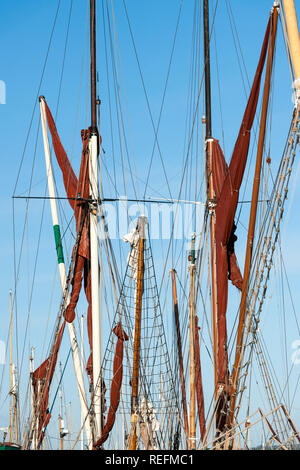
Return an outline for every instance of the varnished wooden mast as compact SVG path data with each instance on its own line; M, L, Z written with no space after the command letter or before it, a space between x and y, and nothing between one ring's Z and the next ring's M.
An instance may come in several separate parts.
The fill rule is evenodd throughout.
M14 442L18 443L19 438L18 429L18 400L17 375L15 366L12 361L12 293L10 290L9 315L10 319L9 326L10 353L10 412L9 435L9 441L12 442L13 440L13 433L14 435ZM14 428L14 433L12 432Z
M138 395L139 387L140 352L141 342L141 327L142 301L144 277L144 256L145 234L145 217L139 217L138 228L139 233L138 252L138 266L137 279L136 294L135 317L134 342L133 362L132 383L131 410L131 426L129 440L129 450L136 450L137 446L138 409L139 405Z
M195 416L196 402L196 395L195 372L195 236L193 234L191 244L190 261L191 263L189 267L190 277L190 287L189 308L190 312L189 335L190 367L190 438L190 449L196 449L196 420Z
M204 37L204 49L205 71L205 101L206 135L206 139L212 138L212 128L211 105L211 87L210 64L210 42L209 19L209 0L203 0L203 15Z
M257 155L255 173L252 194L250 215L245 263L243 281L243 285L238 327L234 366L232 373L231 395L229 419L228 425L230 426L233 421L238 388L239 375L242 356L243 342L247 304L247 299L249 283L249 278L251 266L254 237L260 181L261 170L264 145L269 98L270 91L272 70L278 17L278 5L272 9L272 20L271 39L268 52L268 57L266 69L266 74L263 97L263 102L261 116Z
M14 420L15 434L15 442L17 445L19 440L18 423L18 391L17 376L17 372L15 366L13 369L14 380L13 381L13 389L14 409Z
M11 404L12 398L13 386L12 365L12 315L11 302L12 294L10 290L9 316L10 315L9 329L10 347L10 414L9 435L9 441L12 442L12 402Z
M97 111L96 88L96 28L96 10L95 0L90 0L90 72L91 94L91 125L92 133L95 134L97 133Z
M175 274L176 272L173 268L171 271L172 282L173 304L175 320L177 339L178 348L179 364L180 377L182 397L182 402L184 418L184 426L186 438L187 451L190 447L189 442L189 428L187 407L186 394L184 375L183 359L182 350L182 346L180 328L180 324L178 306L177 290L176 285L176 281Z

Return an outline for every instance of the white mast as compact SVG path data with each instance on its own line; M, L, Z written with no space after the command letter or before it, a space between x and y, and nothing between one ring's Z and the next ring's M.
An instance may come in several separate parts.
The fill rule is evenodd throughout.
M93 373L93 401L94 423L94 439L96 440L101 436L101 379L100 375L101 369L101 347L99 295L99 270L98 247L98 225L97 208L99 195L98 192L98 154L100 159L100 147L98 152L98 145L99 139L97 123L96 84L96 21L95 0L90 0L90 68L91 90L91 120L89 148L89 166L90 194L93 201L90 207L90 251L91 273L91 296L92 318L92 351Z
M84 317L82 314L81 319L81 324L80 322L81 329L80 333L81 333L81 357L81 364L83 370L84 358L84 342L83 344L84 338ZM84 436L83 429L84 417L82 409L81 411L81 450L85 449L84 448Z
M45 157L50 203L52 219L56 240L56 244L62 250L60 237L60 233L57 209L54 183L49 144L44 98L40 96L40 108ZM89 413L86 396L83 376L81 364L78 344L75 331L74 324L67 322L72 352L75 376L76 378L78 389L82 414L86 417ZM65 291L66 281L66 270L63 258L63 256L58 256L58 262L61 287L63 292ZM89 418L85 418L85 429L89 449L92 445L92 436ZM66 306L69 302L69 294L66 300Z
M98 229L97 204L95 204L94 209L90 211L90 245L91 267L91 295L92 317L92 347L93 369L93 401L95 421L95 441L101 433L101 381L100 377L101 361L101 347L100 324L99 293L99 272L98 249ZM92 135L89 142L90 162L89 170L90 178L90 191L93 200L98 201L98 139L97 135Z
M62 364L60 363L60 372L59 393L59 399L60 403L59 408L59 432L60 446L60 450L64 450L64 438L68 433L68 431L65 427L64 420L63 397L61 381L62 383Z

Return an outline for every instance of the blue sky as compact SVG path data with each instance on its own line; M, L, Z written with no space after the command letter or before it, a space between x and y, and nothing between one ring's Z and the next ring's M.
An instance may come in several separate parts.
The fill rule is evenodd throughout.
M8 324L9 290L14 288L13 215L16 222L17 251L20 246L20 237L25 211L25 201L16 200L13 208L12 195L28 194L39 118L37 105L34 113L30 133L29 128L37 94L44 94L54 114L57 104L70 6L69 0L62 0L41 86L38 90L53 23L58 3L52 0L18 0L13 4L0 0L1 18L0 79L6 84L6 104L0 106L0 136L2 184L0 190L2 228L1 233L1 321L0 340L6 341ZM181 10L179 26L159 131L158 139L173 196L177 198L185 149L185 128L192 41L194 2L190 0L137 1L127 0L127 9L154 123L158 121L178 14ZM48 348L43 334L49 320L48 340L51 332L58 303L59 293L53 280L55 265L49 208L45 206L45 211L36 281L36 287L31 291L34 256L43 204L32 202L31 206L30 225L25 238L26 253L22 259L26 267L20 271L20 276L27 277L26 286L22 288L23 298L18 306L19 338L19 361L22 355L27 314L30 305L30 335L26 340L23 367L26 373L29 344L37 346L37 362ZM88 100L87 1L73 0L72 11L57 119L57 126L64 144L77 171L80 160L80 130L89 124L89 115L86 110ZM216 35L213 39L212 58L213 135L223 144L223 131L225 138L226 159L229 159L238 130L249 88L246 81L246 95L240 71L244 63L238 62L227 11L224 5L218 5L215 21ZM115 0L114 9L118 48L121 60L118 65L120 90L126 122L125 127L129 151L140 179L140 192L142 196L154 140L154 133L122 1ZM272 107L273 107L271 152L274 175L285 142L293 108L291 82L281 27L279 23ZM246 69L251 82L254 74L272 0L255 0L250 3L239 0L230 0ZM117 138L114 150L111 139L108 91L112 95L112 73L110 69L110 90L107 81L105 54L105 41L109 42L108 30L105 37L102 19L102 2L97 1L97 58L101 101L101 130L105 163L112 170L111 156L115 151L119 194L125 194ZM299 251L296 247L299 239L299 219L297 215L299 191L297 165L296 159L283 225L281 245L296 310L299 303ZM159 155L156 147L147 196L169 196ZM45 194L45 179L43 153L39 137L32 179L32 195ZM288 324L289 333L288 350L292 354L292 343L300 337L291 314ZM104 186L107 197L116 194L106 175ZM280 326L280 316L273 322L272 312L266 316L265 324ZM7 399L0 411L0 423L7 420ZM128 196L135 197L127 166ZM243 259L244 247L242 243L236 247L239 258ZM294 411L300 425L300 405L298 401ZM270 289L270 296L276 297L276 286ZM0 400L1 407L6 393L2 389ZM65 340L64 358L67 354L69 344ZM295 377L299 376L299 365L294 367ZM222 121L220 112L219 87L221 95ZM200 117L204 109L200 98ZM158 241L154 247L159 253L160 246ZM247 225L247 212L242 220ZM192 191L184 193L192 198ZM277 349L270 339L270 347ZM65 247L71 249L71 240ZM118 122L113 118L116 131ZM161 275L161 267L159 262L158 270ZM43 331L42 342L39 331Z

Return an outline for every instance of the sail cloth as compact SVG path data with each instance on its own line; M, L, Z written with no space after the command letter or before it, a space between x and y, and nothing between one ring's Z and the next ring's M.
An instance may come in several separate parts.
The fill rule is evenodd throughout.
M57 358L64 330L66 321L64 321L58 333L52 354L34 371L33 376L34 403L34 407L38 412L38 429L37 444L39 448L43 440L45 431L51 417L51 415L48 409L49 393L50 387L52 380L57 361Z
M111 386L110 399L110 405L105 426L104 426L101 438L93 446L94 450L99 448L107 439L115 421L115 415L119 405L120 399L120 392L122 383L123 373L123 359L124 341L128 341L128 336L122 328L120 321L113 330L118 339L117 341L113 365L113 377Z
M222 189L226 176L228 172L228 167L226 162L221 148L217 140L214 140L212 147L212 170L214 191L215 195L216 201L219 201ZM234 285L240 290L242 290L242 285L243 279L239 268L234 250L234 244L237 239L235 234L236 226L233 221L233 223L229 239L226 246L227 248L227 261L228 279L230 279L233 285Z
M240 187L242 182L248 154L251 130L257 106L262 75L269 41L271 20L269 19L257 68L249 98L230 162L227 167L222 151L217 140L213 139L212 146L212 175L216 198L215 215L216 223L215 227L217 279L217 323L218 345L218 385L222 385L228 394L228 363L226 318L228 287L228 277L240 290L242 286L242 277L237 265L234 250L234 243L236 239L234 221L238 200Z
M73 170L65 150L59 137L50 109L45 100L45 107L47 120L57 161L62 172L63 180L68 200L74 212L76 224L76 231L80 238L74 246L73 251L72 258L75 258L75 263L72 281L72 289L70 297L70 301L64 312L64 316L67 322L73 322L75 315L75 310L79 297L83 281L88 306L87 321L88 335L91 353L87 363L87 371L92 381L92 322L91 299L90 247L89 234L89 209L87 201L89 197L89 177L88 148L90 136L90 130L81 130L82 146L82 156L78 180Z

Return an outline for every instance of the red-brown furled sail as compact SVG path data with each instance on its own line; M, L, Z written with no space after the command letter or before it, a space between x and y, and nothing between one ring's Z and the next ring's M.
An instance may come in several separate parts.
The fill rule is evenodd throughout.
M275 49L275 43L277 30L278 14L279 6L277 5L272 11L269 22L270 24L270 35L268 55L263 95L257 151L251 201L250 213L247 240L245 261L244 268L244 275L237 331L236 347L235 356L231 379L231 388L230 411L229 415L228 426L231 426L235 412L235 407L240 371L241 361L243 353L243 348L242 346L245 326L245 322L247 306L249 279L252 261L252 254L254 243L254 238L256 222L258 200L260 183L261 178L262 160L264 148L269 101L271 86L271 80L273 65L273 60Z
M88 304L87 322L89 342L91 351L87 364L87 371L92 381L92 331L91 308L91 289L90 266L89 216L89 208L88 204L89 192L89 177L88 148L90 136L90 130L81 130L82 146L82 155L79 176L79 178L76 177L60 139L50 110L45 100L45 107L48 125L51 135L56 158L62 172L65 189L70 204L74 212L77 234L81 231L79 243L76 251L74 271L72 281L72 290L69 303L65 310L64 315L66 321L71 322L75 319L75 310L83 283Z
M122 328L120 321L113 330L118 339L117 341L113 365L113 377L111 386L110 399L110 405L105 426L104 426L101 437L93 446L94 450L99 448L107 439L115 421L115 415L117 411L119 405L120 399L120 392L122 384L123 372L123 359L124 341L128 341L128 337Z
M33 376L34 402L34 406L38 413L38 425L37 448L39 448L44 438L44 431L48 424L51 417L48 408L49 392L57 360L58 353L60 346L66 322L64 321L60 329L51 355L34 371Z
M234 252L235 228L234 220L238 201L240 187L243 179L248 153L252 126L257 106L263 69L268 48L270 32L270 20L269 20L265 35L258 65L240 129L229 165L227 166L221 149L217 141L213 139L212 146L212 173L215 196L215 216L216 220L215 227L217 294L217 369L218 373L217 380L219 395L219 403L217 411L217 430L222 431L226 421L226 414L225 410L229 396L229 381L226 316L228 291L228 277L240 290L242 286L242 277L237 265Z

